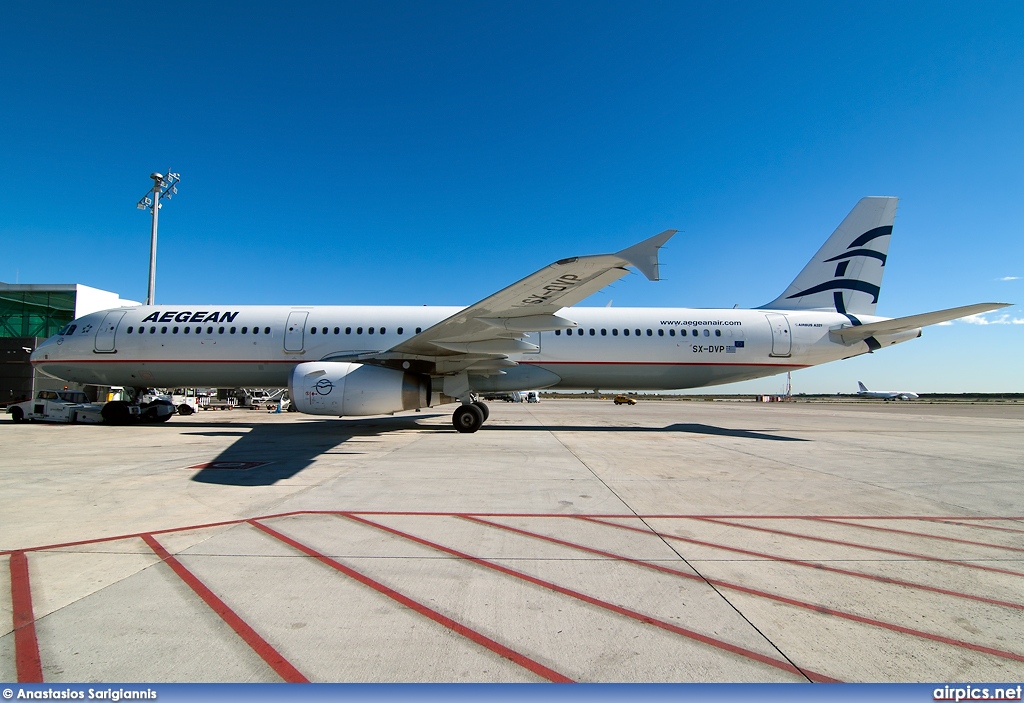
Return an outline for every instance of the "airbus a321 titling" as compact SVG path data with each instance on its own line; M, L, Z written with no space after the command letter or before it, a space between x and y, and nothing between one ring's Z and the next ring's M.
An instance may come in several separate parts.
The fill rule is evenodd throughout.
M786 290L771 302L755 309L613 308L571 307L636 268L650 280L659 279L658 251L676 232L671 229L616 253L564 258L468 307L402 307L165 305L124 307L86 315L67 325L32 353L32 364L51 376L78 383L135 387L288 387L297 411L322 416L359 416L391 413L459 401L452 423L459 432L476 432L488 417L488 407L478 398L482 393L544 389L573 390L608 389L667 390L703 387L758 378L868 353L921 336L921 327L1007 306L1001 303L984 303L893 319L875 315L897 204L895 197L865 197L859 202ZM130 408L115 401L104 407L104 416L114 423L127 417Z

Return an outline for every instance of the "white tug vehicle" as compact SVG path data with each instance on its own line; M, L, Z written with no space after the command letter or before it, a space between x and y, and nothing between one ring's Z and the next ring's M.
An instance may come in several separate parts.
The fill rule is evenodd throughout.
M11 405L7 410L14 422L39 421L70 423L103 423L102 406L91 402L84 392L68 390L39 390L34 399Z
M175 412L175 408L170 402L160 399L135 404L120 400L97 404L90 401L84 392L73 390L39 390L34 399L10 405L7 410L14 422L39 421L59 423L108 424L127 424L135 422L166 422Z

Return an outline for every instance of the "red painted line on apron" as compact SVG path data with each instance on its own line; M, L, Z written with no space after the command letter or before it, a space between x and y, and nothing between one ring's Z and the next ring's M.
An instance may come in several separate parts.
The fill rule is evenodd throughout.
M948 518L927 518L923 517L918 519L922 521L935 522L942 524L946 524L998 531L1024 534L1024 530L1018 529L971 523L958 522Z
M331 558L255 520L249 520L249 524L307 555L386 596L406 607L434 621L543 678L555 683L573 683L573 680L520 653L513 650L458 622Z
M150 534L145 534L141 537L151 549L230 627L287 683L309 683L308 679L302 674L250 626L172 555Z
M43 683L43 678L38 643L34 625L35 619L33 610L27 557L23 551L11 552L9 567L10 571L16 667L17 683Z
M342 517L363 524L445 553L512 577L573 598L589 604L632 619L752 660L759 662L808 679L815 682L839 682L837 680L812 671L799 669L789 663L660 620L648 615L592 597L587 595L468 554L366 519L351 513L338 513Z
M990 543L967 540L950 537L884 527L874 525L860 524L837 519L825 518L811 518L812 520L855 527L863 529L906 535L923 538L940 540L950 542L1018 552L1024 552L1024 548L1019 548L1006 546Z
M920 554L849 542L762 527L748 525L712 518L693 518L698 520L761 532L792 537L800 539L855 548L881 553L889 554L917 559L924 561L948 564L997 573L1016 576L1024 576L1023 573L961 561L944 559Z
M769 560L863 579L951 596L1024 611L1024 604L1013 603L912 582L829 566L823 564L810 562L708 542L662 532L656 532L594 518L581 516L577 518L595 523L648 535L657 535L665 538L720 550L732 552Z
M498 513L486 512L458 513L435 511L348 511L348 514L394 516L424 516L457 517L464 515L487 517L599 518L686 519L719 518L724 519L792 520L797 519L898 520L936 520L1009 521L1024 520L1024 517L933 517L911 516L858 516L782 515L692 514L639 515L633 514L578 514L556 513ZM145 534L153 535L168 534L185 531L239 524L251 519L262 520L301 515L337 515L342 513L335 510L299 510L248 518L237 519L125 534L37 546L20 549L0 550L0 556L12 554L17 551L30 552L101 543L129 539L141 539ZM1008 528L986 528L1015 531Z
M732 590L790 605L818 613L832 616L917 637L987 654L1001 658L1020 662L1024 662L1024 656L1014 653L963 641L910 628L898 624L881 621L820 605L798 600L715 579L706 579L694 574L658 564L613 553L474 517L464 516L466 520L585 552L632 564L648 569L669 574L689 580Z

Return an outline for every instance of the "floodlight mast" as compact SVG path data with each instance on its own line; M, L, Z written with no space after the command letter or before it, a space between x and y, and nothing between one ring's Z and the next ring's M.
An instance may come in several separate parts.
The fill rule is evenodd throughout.
M137 204L138 209L150 209L152 216L150 261L148 285L147 305L155 305L155 291L156 257L158 222L158 212L162 206L160 201L165 198L169 201L173 194L177 194L176 184L181 180L179 174L168 171L167 175L156 173L151 174L154 184L152 188Z

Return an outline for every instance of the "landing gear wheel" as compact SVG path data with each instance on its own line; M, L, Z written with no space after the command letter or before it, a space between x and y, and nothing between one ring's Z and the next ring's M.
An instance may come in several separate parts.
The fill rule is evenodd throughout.
M477 431L482 425L484 421L484 415L482 410L475 404L466 404L459 407L453 414L453 424L459 433L472 433Z
M482 401L474 401L472 404L480 409L483 415L483 421L486 421L489 417L489 409L486 403Z

